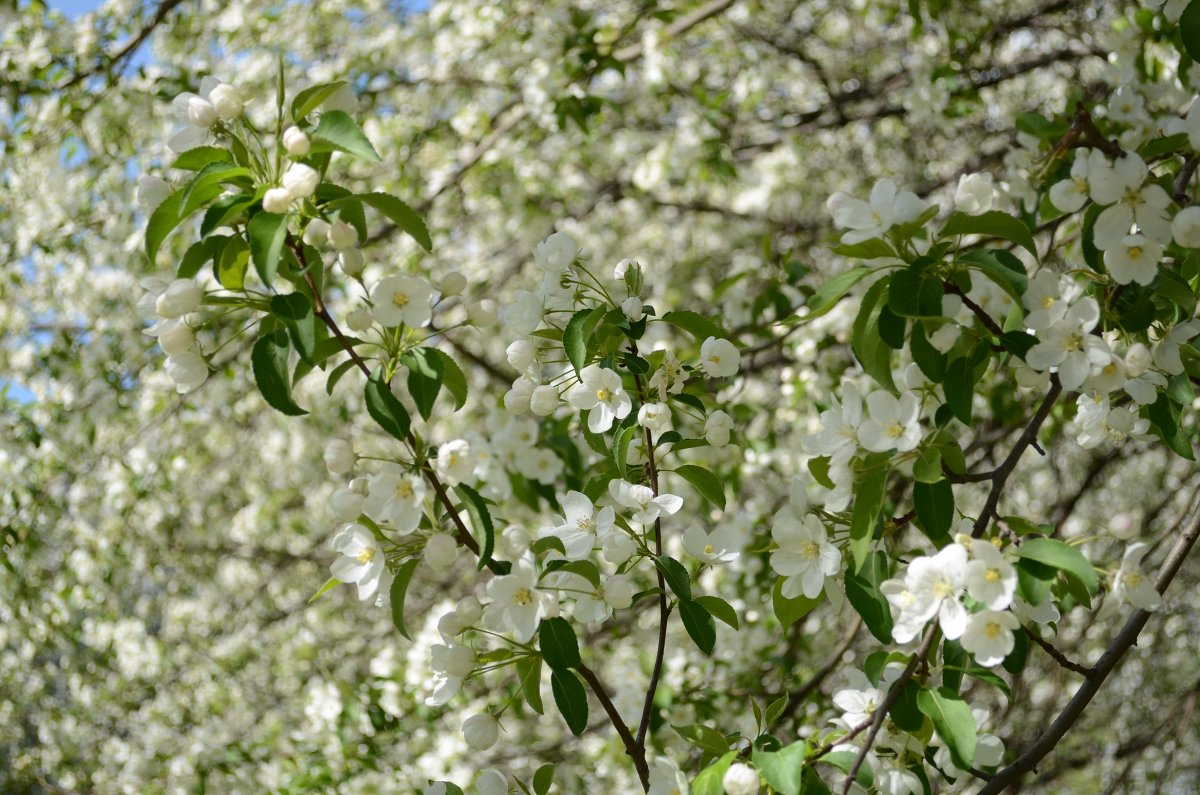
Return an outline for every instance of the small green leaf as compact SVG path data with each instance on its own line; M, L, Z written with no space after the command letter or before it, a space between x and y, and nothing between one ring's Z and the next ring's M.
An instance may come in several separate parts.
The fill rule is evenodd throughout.
M807 322L823 316L833 309L848 292L859 282L878 269L865 266L860 266L835 276L825 283L807 301L808 313L798 318L799 322Z
M738 751L729 751L703 770L691 783L691 789L692 795L725 795L723 780L729 768L737 757Z
M516 667L523 697L530 708L539 715L544 714L544 708L541 696L540 687L542 664L542 658L535 656L520 658L516 663Z
M297 122L302 121L308 114L317 109L318 106L344 85L348 85L348 81L336 81L328 83L323 83L306 88L297 93L291 104L291 118Z
M975 384L975 370L969 357L963 356L954 359L947 367L943 384L946 401L955 417L968 426L972 425L974 388Z
M699 649L707 655L711 654L715 646L716 636L715 624L713 618L702 605L694 601L681 599L677 604L680 615L686 630Z
M978 215L956 212L949 217L941 233L941 238L952 238L964 235L975 234L991 237L997 237L1014 243L1026 249L1035 259L1039 258L1033 236L1026 224L1017 218L1002 211L992 211Z
M287 235L288 215L260 212L250 218L246 228L252 260L258 274L264 285L272 287L278 266L279 260Z
M533 788L535 795L546 795L552 787L555 775L556 765L552 763L547 763L538 768L533 777L532 782Z
M401 356L400 360L408 369L407 385L409 392L422 418L428 421L444 379L444 368L442 360L433 348L417 348L407 352Z
M300 293L292 293L285 295L276 295L271 297L269 304L272 313L284 321L286 325L293 344L303 361L312 367L316 363L315 359L317 331L316 321L311 302L306 296ZM336 350L341 350L340 343Z
M926 536L937 545L949 542L955 513L955 507L953 490L949 481L944 479L933 483L918 482L914 484L913 497L918 521Z
M754 766L765 781L780 795L801 795L803 787L803 776L808 750L805 741L798 741L777 751L754 750L752 756Z
M702 606L714 617L736 630L739 630L739 620L736 612L730 604L719 597L710 595L703 595L694 598L694 601Z
M1180 37L1185 51L1194 61L1200 61L1200 0L1192 0L1182 12L1179 22Z
M477 569L482 570L491 560L494 547L494 527L484 499L481 495L469 486L460 484L453 488L459 496L465 506L480 547L480 555Z
M588 704L585 690L575 673L566 669L558 669L551 672L551 684L556 705L573 735L578 736L586 729L588 713Z
M874 636L883 643L891 643L893 626L890 605L879 587L889 576L887 556L881 550L870 554L858 573L848 571L845 576L845 590L849 601Z
M977 727L969 705L950 690L944 688L939 690L923 690L918 694L917 703L920 711L930 719L938 736L948 749L955 766L961 769L969 769L973 764L975 752Z
M176 191L161 203L151 214L148 220L144 239L146 255L152 266L155 262L157 252L163 242L182 220L179 216L179 212L181 205L182 191Z
M960 259L969 263L971 267L980 271L1008 293L1015 301L1020 302L1028 287L1028 276L1024 266L1018 258L1010 252L1002 250L991 250L981 249L962 254Z
M853 327L852 350L866 372L882 386L893 393L897 392L891 372L892 350L883 340L879 331L879 318L887 302L886 294L891 280L884 277L872 285L863 298Z
M288 369L288 356L289 346L287 334L281 330L260 337L253 347L251 356L253 373L259 390L268 404L280 412L290 416L300 416L308 413L296 404L291 397Z
M397 440L406 441L410 424L410 418L402 403L393 395L388 384L384 380L383 368L379 368L370 375L365 387L365 401L368 412L374 421Z
M215 236L193 243L186 251L178 266L176 278L194 278L207 262L219 256L229 238L224 236Z
M379 155L353 118L342 111L333 110L322 113L318 125L310 134L311 146L310 151L314 153L333 151L340 151L370 162L380 162Z
M725 736L713 728L700 724L693 724L685 726L671 726L675 731L684 739L698 748L717 756L723 755L729 751L729 743Z
M681 465L675 468L674 472L686 480L707 500L722 511L726 509L726 502L723 484L718 477L705 468L695 465Z
M419 214L403 201L389 194L378 192L367 194L358 194L350 198L372 207L387 217L401 230L418 242L427 251L432 251L432 241L427 226Z
M587 352L588 334L586 330L587 321L593 313L593 309L583 309L574 313L564 329L562 341L567 358L578 376L587 363Z
M1038 537L1026 541L1016 548L1016 555L1020 558L1037 562L1064 572L1076 578L1086 589L1088 593L1095 593L1098 586L1098 578L1094 568L1084 555L1076 548L1054 539Z
M803 618L817 606L822 600L823 594L813 599L809 599L802 594L794 599L786 597L782 594L782 586L786 578L777 578L772 594L772 605L774 614L784 629Z
M249 261L249 248L240 236L234 236L229 238L223 247L219 259L216 263L215 274L222 286L229 290L243 290L245 275Z
M442 364L444 386L454 399L456 411L461 409L464 405L468 396L468 386L466 376L455 360L439 349L434 349Z
M308 600L307 604L311 604L326 593L341 583L336 577L332 577L326 581L322 587Z
M855 564L860 568L864 565L882 508L885 495L888 471L885 467L873 466L868 472L857 488L851 516L850 547Z
M357 363L352 359L346 361L339 365L332 371L327 379L325 388L328 395L331 395L336 385L346 373L355 368Z
M188 150L180 154L170 166L172 168L193 171L197 171L214 162L222 162L232 164L233 160L229 151L225 148L213 146L200 146Z
M857 751L836 751L825 755L817 761L830 764L848 775L856 762ZM869 764L863 764L859 769L855 780L857 784L865 789L870 789L873 785L873 773Z
M544 618L539 628L539 646L543 657L552 670L578 668L581 662L577 638L568 621L560 617Z
M716 321L691 311L682 310L669 312L662 316L661 320L677 327L691 334L698 342L702 342L709 337L725 338L727 333Z
M404 616L404 608L407 590L420 558L411 558L403 563L397 571L390 589L390 600L393 623L402 636L411 641L411 638L406 628Z
M655 567L662 573L665 580L671 589L680 600L690 600L692 596L690 578L686 569L680 562L668 556L661 556L654 559Z

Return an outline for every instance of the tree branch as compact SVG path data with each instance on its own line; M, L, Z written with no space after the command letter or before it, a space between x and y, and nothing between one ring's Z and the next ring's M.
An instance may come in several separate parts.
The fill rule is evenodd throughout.
M181 4L185 0L163 0L150 20L139 30L137 34L116 52L109 56L104 56L90 68L79 71L66 81L51 90L55 92L61 92L74 86L88 78L118 65L126 58L133 54L157 27L164 22L166 18L172 10Z
M644 744L635 739L624 722L597 675L585 665L580 664L577 670L593 691L608 716L625 747L627 755L631 757L644 790L649 791L649 771Z

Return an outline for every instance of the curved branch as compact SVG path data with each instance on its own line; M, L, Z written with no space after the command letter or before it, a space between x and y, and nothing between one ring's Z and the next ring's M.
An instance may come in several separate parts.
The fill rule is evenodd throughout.
M1058 743L1079 719L1089 703L1129 649L1136 644L1139 634L1152 614L1139 608L1130 618L1092 669L1092 674L1085 680L1069 703L1041 736L1010 765L1000 771L979 791L979 795L997 795L1032 769L1056 747ZM1155 588L1160 594L1164 592L1176 575L1200 534L1200 507L1191 524L1180 537L1161 567L1155 582Z
M110 56L104 56L90 68L79 71L66 81L51 90L58 92L63 91L76 85L90 77L117 66L134 53L158 26L162 24L173 9L182 4L183 0L163 0L150 20L122 47Z

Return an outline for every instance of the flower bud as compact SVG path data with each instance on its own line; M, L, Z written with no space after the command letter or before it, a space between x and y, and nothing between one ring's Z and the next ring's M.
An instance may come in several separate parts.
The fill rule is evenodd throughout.
M1122 511L1113 515L1109 523L1109 529L1112 534L1118 538L1123 539L1128 539L1133 537L1137 528L1137 524L1134 518L1130 513Z
M537 351L537 345L530 339L518 339L509 345L505 352L509 362L516 370L524 372L533 364Z
M521 557L530 547L530 537L528 532L522 525L508 525L497 540L497 545L504 555L513 559Z
M530 409L533 414L542 417L548 416L556 410L560 402L559 394L555 387L548 385L540 385L533 390L530 401Z
M368 308L363 307L349 312L346 319L348 328L357 333L363 332L367 330L372 326L374 318L371 312Z
M314 218L310 220L305 228L302 239L307 245L319 248L324 246L327 241L327 237L330 226L327 222L319 218Z
M622 302L620 307L622 312L631 323L635 323L643 319L645 315L641 298L635 295L627 298Z
M332 439L326 446L324 453L324 461L328 470L333 474L338 475L346 474L353 468L356 459L353 449L350 443L342 439Z
M209 95L209 100L219 117L226 120L234 119L243 113L244 103L240 90L231 85L222 83L212 89Z
M314 169L302 163L293 163L284 174L282 180L283 187L287 189L294 198L306 198L312 196L320 182L320 174Z
M478 795L508 795L509 791L509 787L508 782L503 773L497 770L488 768L481 771L476 782L476 791Z
M329 501L330 512L336 522L353 522L362 513L364 505L364 498L349 488L345 488L335 491Z
M194 335L190 327L182 323L178 323L158 336L158 341L163 351L169 356L178 356L190 350L194 342Z
M503 396L503 405L508 412L518 416L530 412L530 404L533 391L537 385L530 379L524 376L514 381L512 388Z
M643 427L649 430L655 438L661 434L671 429L672 419L670 410L665 403L647 403L642 406L638 415L638 423Z
M1200 206L1189 206L1177 213L1171 223L1172 235L1176 243L1185 248L1200 248Z
M613 533L606 538L602 547L602 555L606 561L618 565L628 560L638 549L633 539L623 533Z
M722 782L725 792L729 795L757 795L759 788L759 777L756 771L747 765L740 763L735 763L728 768Z
M262 200L262 204L264 211L271 213L282 214L287 213L293 200L292 194L285 188L277 187L266 191Z
M732 418L725 412L721 410L715 410L710 414L705 423L704 431L706 440L714 447L721 447L728 444L733 423Z
M365 258L361 250L357 248L347 248L339 253L338 261L343 273L352 278L361 275L364 268Z
M209 101L197 96L192 96L187 99L186 111L189 122L194 126L206 129L214 125L219 117L217 111Z
M169 357L166 361L166 370L169 376L176 384L177 392L182 393L193 391L203 384L209 373L208 366L203 357L197 353L189 351L179 355Z
M476 598L468 596L459 600L455 608L455 614L465 626L471 626L478 622L482 616L482 607Z
M282 142L289 155L293 157L303 157L310 151L310 139L302 130L294 126L292 126L283 132Z
M194 311L200 306L204 294L202 288L197 283L190 279L176 279L170 283L164 292L158 296L155 306L156 311L162 318L177 318Z
M462 725L462 731L467 745L471 750L483 751L492 747L497 742L499 731L499 722L489 714L478 714L467 718Z
M446 569L454 563L458 555L458 545L454 538L444 533L437 533L429 537L426 543L423 556L426 563L436 571L441 571Z
M1150 366L1153 360L1152 354L1146 346L1139 342L1132 345L1128 350L1125 357L1126 373L1129 378L1136 378L1144 374Z
M334 248L340 251L351 248L357 245L358 240L357 233L353 227L343 221L339 220L333 223L327 233L327 238L330 245Z
M460 272L452 271L444 276L439 284L439 289L443 296L448 297L455 296L463 293L467 286L467 279Z

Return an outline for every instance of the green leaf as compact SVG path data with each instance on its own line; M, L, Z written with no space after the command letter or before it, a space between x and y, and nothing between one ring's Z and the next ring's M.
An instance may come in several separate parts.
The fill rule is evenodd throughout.
M222 162L232 164L233 160L229 151L225 148L212 146L195 147L180 154L170 166L172 168L193 171L198 171L215 162Z
M1166 393L1159 393L1155 402L1145 409L1146 416L1150 420L1152 429L1157 432L1169 449L1187 460L1196 460L1191 444L1181 429L1178 422L1179 409L1169 398Z
M703 606L695 601L680 599L677 605L684 626L688 633L699 649L707 655L711 654L715 646L716 636L715 624L713 618Z
M318 106L344 85L349 85L345 80L319 84L301 90L294 98L291 105L291 118L297 122L302 121L308 114L317 109Z
M1192 0L1184 10L1181 15L1179 22L1180 37L1185 51L1194 61L1200 61L1200 0Z
M365 401L368 412L374 421L397 440L406 441L410 423L409 415L403 405L392 393L389 386L385 381L383 369L379 368L370 375L365 387Z
M681 465L675 468L674 472L686 480L707 500L721 510L725 510L726 502L723 484L717 476L703 467L692 465Z
M184 188L180 201L179 220L189 217L198 209L204 206L223 193L222 184L226 182L234 182L249 190L253 186L252 173L249 169L221 162L213 162L201 169Z
M260 337L253 347L251 356L253 373L259 390L269 405L284 414L291 416L300 416L308 413L296 404L291 397L288 369L288 356L289 346L287 334L281 330Z
M464 406L468 396L468 386L466 376L455 360L439 349L433 349L441 360L443 372L443 385L455 400L455 411L459 410Z
M425 222L417 212L404 202L389 194L377 192L368 194L359 194L342 201L355 200L372 207L387 217L402 231L414 239L427 251L432 251L432 240Z
M1016 555L1020 558L1037 562L1064 572L1076 578L1086 589L1088 593L1095 593L1098 586L1098 578L1094 568L1084 555L1076 548L1054 539L1038 537L1026 541L1016 548Z
M400 361L408 368L407 384L409 393L417 407L419 415L428 422L444 377L444 369L442 361L433 348L417 348L407 352L400 357Z
M584 578L595 588L599 588L601 584L599 567L591 560L581 560L571 561L556 559L546 564L544 572L559 571L564 571L572 573Z
M886 292L890 283L890 279L884 278L872 285L863 298L853 327L852 350L866 372L885 388L893 393L897 391L891 373L892 350L883 340L879 332L879 320L881 312L886 305Z
M390 591L391 612L394 625L404 638L412 640L406 628L404 616L404 608L407 590L415 570L420 562L420 558L411 558L403 563L396 572Z
M586 729L588 714L588 704L585 690L576 675L569 669L552 670L551 677L552 690L556 705L573 735L578 736Z
M176 277L189 279L195 277L207 262L219 256L229 238L224 236L217 236L208 238L194 243L188 248L180 262L177 270Z
M800 322L807 322L823 316L834 308L853 286L877 269L866 266L860 266L835 276L822 285L806 303L809 312L799 319Z
M331 395L336 385L346 373L355 368L357 363L353 360L347 360L335 368L330 374L327 379L325 388L328 395Z
M980 271L1008 293L1019 304L1028 287L1028 276L1024 266L1018 258L1010 252L1002 250L990 250L980 249L963 254L960 259L969 263L971 267Z
M539 627L539 646L543 657L552 670L578 668L581 662L577 638L568 621L562 617L544 618Z
M729 741L718 731L702 724L692 724L683 727L673 726L671 727L684 739L701 750L711 753L717 757L726 754L729 749Z
M931 446L924 449L920 456L913 464L913 478L918 483L931 484L936 483L944 479L941 456L939 449Z
M151 264L155 264L156 254L162 243L181 221L179 214L182 196L182 191L176 191L161 203L151 214L148 220L144 239L146 255Z
M954 494L950 482L944 479L933 483L918 482L914 484L913 495L917 518L923 531L928 538L939 546L950 541L955 511Z
M272 287L278 266L279 258L287 236L288 215L260 212L249 219L246 229L252 260L259 277L265 286Z
M801 795L803 786L803 775L808 749L805 741L798 741L777 751L753 750L752 762L762 778L780 795Z
M516 666L522 694L526 703L533 711L540 715L544 713L544 706L541 698L540 685L542 666L542 658L535 656L530 656L517 660Z
M310 152L315 153L333 151L345 152L357 158L371 162L380 162L380 157L357 123L346 112L334 110L322 112L318 125L310 134L311 145Z
M919 261L908 268L894 273L891 278L888 293L887 308L900 317L934 317L942 315L942 284L939 280L924 275L924 271L928 264Z
M975 370L969 357L963 356L954 359L947 365L943 386L947 404L955 417L969 427L972 423L972 413L975 381Z
M654 559L655 567L662 573L665 580L671 589L681 601L690 600L692 596L690 578L686 569L680 562L668 556L661 556Z
M556 769L556 765L552 763L548 763L539 767L534 774L532 781L533 788L535 795L546 795L552 787Z
M822 601L822 594L811 600L802 594L794 599L786 597L782 594L782 585L786 578L777 578L772 594L772 608L783 629L787 629L791 624L802 619Z
M861 569L867 560L869 548L884 501L888 471L885 467L873 467L857 488L851 516L850 547L856 566Z
M668 312L662 316L661 320L677 327L691 334L697 341L702 342L709 337L725 338L726 332L716 321L691 311L682 310Z
M830 764L848 775L856 762L857 751L836 751L825 755L817 761ZM863 764L860 768L856 777L856 783L866 789L870 789L873 785L873 773L869 764Z
M889 710L888 715L899 728L909 732L918 732L924 724L924 718L918 707L917 699L921 690L920 685L910 679L905 685L897 699Z
M1033 236L1026 224L1017 218L1002 211L992 211L978 215L956 212L949 217L941 233L941 238L952 238L964 235L975 234L991 237L997 237L1014 243L1024 248L1032 254L1036 261L1039 257Z
M709 595L703 595L693 598L695 602L703 607L714 617L736 630L739 630L739 620L736 612L730 604L717 596Z
M938 736L948 749L955 766L961 769L968 769L972 766L975 753L977 727L969 705L950 690L943 688L939 690L921 690L917 699L919 710L930 719Z
M249 248L240 236L234 236L229 238L223 247L219 259L216 263L215 274L222 286L230 290L242 290L244 286L245 273L249 262Z
M832 252L841 256L854 259L862 259L893 258L897 256L895 251L890 244L880 239L876 238L853 244L843 244L832 247Z
M725 795L723 780L729 768L738 755L738 751L729 751L703 770L691 783L691 789L692 795Z
M316 321L311 302L306 296L300 293L292 293L285 295L276 295L271 297L269 304L272 313L284 321L292 341L302 360L311 366L315 365L316 334ZM337 350L342 350L339 343Z
M580 310L574 313L564 329L562 341L568 361L570 362L578 375L587 363L587 351L588 333L585 328L587 321L594 311L590 308Z
M336 577L332 577L326 581L320 589L308 600L307 604L311 604L326 593L341 583Z
M491 560L494 547L494 529L491 517L483 497L471 487L464 484L459 484L453 488L465 506L480 547L480 554L477 570L482 570Z
M870 554L858 573L848 571L845 575L845 591L848 599L855 610L862 618L871 633L882 643L891 643L893 622L889 603L880 589L881 583L888 578L888 564L886 554L880 551Z

